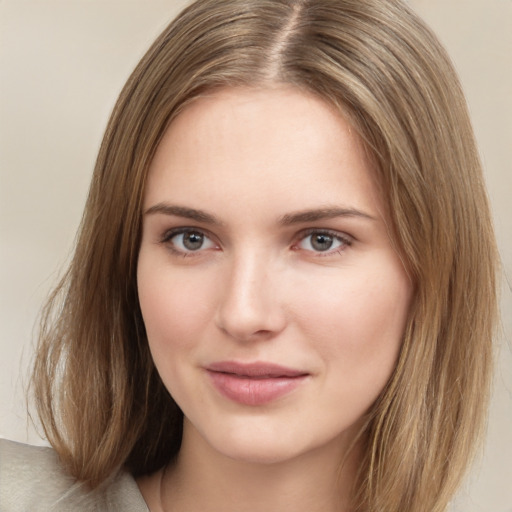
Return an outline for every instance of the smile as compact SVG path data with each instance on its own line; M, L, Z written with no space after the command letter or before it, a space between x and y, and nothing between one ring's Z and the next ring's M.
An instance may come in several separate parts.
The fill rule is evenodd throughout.
M223 396L239 404L255 406L267 404L290 393L302 384L309 374L305 372L269 363L255 363L245 364L233 362L218 362L208 366L206 370L213 385Z

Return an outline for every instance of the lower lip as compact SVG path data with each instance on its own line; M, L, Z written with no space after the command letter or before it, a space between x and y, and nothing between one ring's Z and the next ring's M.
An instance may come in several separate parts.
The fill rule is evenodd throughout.
M214 371L208 371L209 376L215 388L225 397L235 402L245 405L257 406L266 404L276 400L292 392L303 383L308 375L302 375L295 377L280 377L258 378L243 377L233 374Z

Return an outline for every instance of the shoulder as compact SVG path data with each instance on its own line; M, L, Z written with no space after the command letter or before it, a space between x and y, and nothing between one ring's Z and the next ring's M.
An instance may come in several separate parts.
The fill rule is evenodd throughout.
M38 507L49 505L53 499L63 494L75 484L72 479L65 474L60 465L56 453L49 448L31 446L0 439L0 509L8 511L27 510L38 510Z
M98 490L90 491L82 483L78 482L65 472L54 450L44 447L36 447L0 439L0 510L5 512L32 511L67 511L71 510L79 512L92 511L106 511L149 512L133 478L127 473L121 471Z

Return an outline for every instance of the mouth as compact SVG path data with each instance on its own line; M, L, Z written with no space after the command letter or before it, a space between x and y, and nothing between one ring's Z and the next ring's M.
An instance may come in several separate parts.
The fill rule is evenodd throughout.
M267 404L285 396L297 389L310 376L307 372L270 363L259 362L251 363L241 363L230 361L211 363L205 369L215 389L222 395L230 400L243 405L257 406Z

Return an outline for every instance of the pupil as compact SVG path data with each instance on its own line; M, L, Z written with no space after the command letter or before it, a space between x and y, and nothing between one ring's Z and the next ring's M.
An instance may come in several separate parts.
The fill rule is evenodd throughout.
M325 251L331 248L331 247L333 243L333 237L329 235L325 234L318 234L320 235L315 235L312 239L312 245L315 250L321 251Z
M193 233L185 233L183 239L183 244L187 249L192 250L196 250L200 248L202 246L203 242L203 235L199 233L195 233L191 232Z

